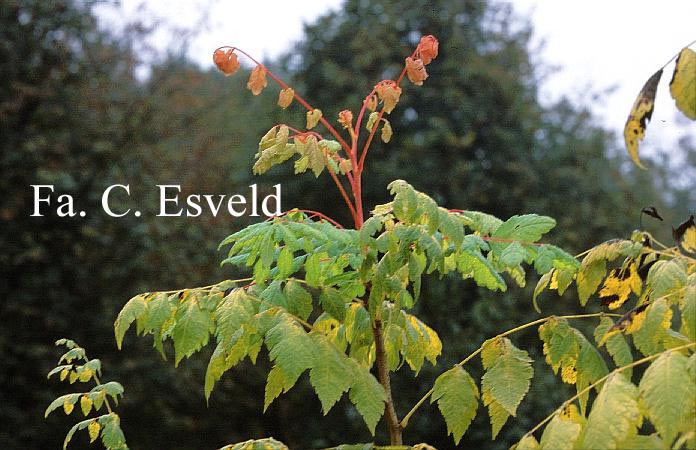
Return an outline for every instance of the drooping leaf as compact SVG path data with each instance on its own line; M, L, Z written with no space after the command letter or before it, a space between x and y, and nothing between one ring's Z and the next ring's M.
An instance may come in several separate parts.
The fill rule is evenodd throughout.
M195 297L190 296L182 301L176 311L176 320L171 335L174 342L175 354L175 367L185 357L189 356L204 346L208 343L210 333L213 329L213 321L211 313L200 308L198 302Z
M634 344L644 355L648 356L659 352L665 349L665 342L667 338L667 329L671 326L672 310L666 299L660 298L649 304L645 310L640 327L633 332L633 338Z
M645 133L647 123L651 118L654 107L654 102L657 89L663 70L661 69L650 77L640 91L630 111L624 130L624 137L627 150L636 165L644 169L646 168L641 164L638 153L639 142L643 140Z
M386 399L386 393L383 387L367 369L359 365L353 360L348 360L351 366L351 372L354 382L350 389L349 398L363 418L368 428L373 435L376 426L384 412Z
M479 391L473 379L461 366L456 366L441 375L436 379L431 398L431 403L436 402L446 422L448 434L452 434L455 444L458 444L461 438L475 416L478 405Z
M688 117L693 120L696 120L696 52L688 48L683 48L676 61L674 72L670 84L670 92L678 108Z
M666 444L670 446L679 432L685 432L693 429L693 425L696 420L694 408L696 404L696 385L687 372L687 357L677 352L666 352L652 362L645 372L639 386L640 397L646 408L648 417Z
M540 441L541 450L573 450L575 447L575 443L581 433L584 417L579 414L574 404L570 404L560 413L555 415L546 427Z
M642 290L642 281L638 275L637 267L635 263L631 263L628 268L617 269L613 269L605 280L604 285L599 293L603 305L607 305L610 310L616 309L623 305L632 292L639 296Z
M310 383L314 388L321 402L324 414L326 415L336 402L340 399L344 392L347 392L354 382L350 367L346 361L347 357L332 344L323 336L316 334L311 334L312 338L316 345L315 350L317 353L314 364L310 371Z
M617 333L605 339L605 336L614 325L613 319L605 316L600 319L600 323L595 330L594 335L595 340L601 347L606 341L606 348L614 361L617 367L625 366L633 362L633 357L630 348L623 335ZM631 380L632 369L627 369L622 372Z
M322 111L319 109L315 109L306 112L306 130L310 130L316 126L319 122L322 117Z
M590 449L614 449L629 436L635 433L640 422L641 416L638 404L638 388L624 377L614 373L608 377L601 391L594 402L585 427L578 447Z
M485 343L482 355L486 355L483 361L486 372L482 379L482 391L487 392L512 416L516 416L516 409L528 391L533 375L532 361L527 352L515 347L508 338L496 338Z
M146 301L141 294L130 299L119 313L115 321L114 326L117 344L118 348L121 349L123 338L130 325L139 317L145 313L147 309Z
M259 95L267 85L266 70L263 66L259 64L252 71L250 75L249 79L247 83L247 88L251 91L254 96Z

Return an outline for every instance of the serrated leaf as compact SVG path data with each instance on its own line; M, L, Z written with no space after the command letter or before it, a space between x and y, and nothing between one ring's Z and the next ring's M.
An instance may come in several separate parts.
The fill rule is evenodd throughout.
M688 48L683 48L677 58L673 75L670 84L670 92L678 108L688 117L693 120L696 120L696 52Z
M307 369L313 366L315 359L312 340L306 332L289 315L283 314L277 324L267 332L265 341L270 350L269 355L271 360L275 362L281 368L287 379L293 385L298 377Z
M97 420L92 420L87 427L89 436L90 438L90 443L94 442L99 436L100 430L101 430L101 426L98 422Z
M130 299L119 313L114 324L115 334L118 348L121 349L123 338L130 325L139 317L145 313L147 309L146 301L141 294Z
M540 441L540 446L542 450L573 450L576 441L581 433L582 425L566 415L560 414L556 414L546 427ZM574 405L569 406L574 407Z
M462 250L457 261L457 270L461 273L463 278L473 278L478 285L491 290L507 291L507 287L504 280L491 264L479 251L464 249L466 250Z
M175 356L175 366L177 366L182 359L189 356L204 346L208 343L210 333L213 326L213 321L211 313L200 308L197 301L192 296L181 303L177 309L175 316L175 322L171 333L171 337L174 342Z
M645 372L639 386L640 397L647 410L647 416L667 445L671 445L679 432L691 430L695 421L694 410L696 399L696 386L687 372L687 357L677 352L666 352L652 362Z
M589 386L608 374L608 369L604 360L595 347L579 332L575 330L578 341L580 345L580 349L575 368L577 372L576 379L576 388L579 393ZM579 396L579 401L582 413L585 414L586 405L589 397L589 392ZM596 386L596 390L600 390L601 386Z
M108 416L109 420L105 420L99 423L103 426L102 437L102 442L105 447L109 449L125 449L125 437L120 427L120 420L118 415L112 413Z
M607 378L601 391L594 402L585 427L579 447L591 449L597 448L608 449L616 449L621 442L636 432L641 416L638 404L638 389L624 377L619 374L614 373Z
M448 434L452 434L455 444L458 444L475 416L478 406L479 391L472 377L461 366L456 366L441 375L436 379L431 397L431 403L437 401L438 407L446 422Z
M644 355L648 356L659 352L665 349L664 343L667 338L666 330L671 326L672 311L666 299L662 298L652 302L645 310L642 320L639 324L639 328L633 332L633 338L634 344Z
M578 293L581 305L585 306L590 296L596 292L603 279L606 274L606 264L605 260L602 259L596 260L589 264L585 264L584 261L577 276L577 285Z
M649 270L646 282L648 286L652 289L654 298L665 296L681 288L686 285L687 275L684 267L675 260L659 260Z
M529 389L533 375L532 361L527 352L515 347L508 338L497 338L485 343L483 348L493 346L497 349L495 359L488 355L484 361L486 372L482 378L482 391L490 393L493 399L511 415L515 417L517 408ZM492 350L488 350L486 354L492 354Z
M532 214L526 215L516 215L511 217L503 223L493 232L492 236L497 238L508 239L512 239L527 242L535 242L539 240L541 236L551 230L556 225L556 221L550 217Z
M605 339L607 350L618 368L629 364L634 361L631 350L623 335L619 334L615 334ZM605 316L600 319L600 323L595 330L594 334L595 342L599 345L603 341L605 336L614 325L613 319ZM631 379L632 373L632 369L630 368L623 371L622 373L626 374L627 378Z
M386 394L383 387L367 369L352 361L351 366L351 373L354 379L354 382L350 389L349 398L363 418L368 428L373 435L377 424L384 413L386 398Z
M644 139L647 123L651 118L654 107L654 102L657 89L663 70L661 69L650 77L640 91L630 111L624 130L624 137L627 150L636 165L644 169L646 168L641 164L638 153L639 142Z
M326 340L324 336L313 334L312 337L316 345L315 350L317 354L314 365L310 371L310 383L314 388L321 402L324 415L326 415L333 406L341 397L353 385L354 380L347 363L345 354L337 349L336 347Z
M290 280L285 284L284 292L288 305L288 311L292 314L305 320L309 317L313 309L312 298L311 294L304 289L296 280Z

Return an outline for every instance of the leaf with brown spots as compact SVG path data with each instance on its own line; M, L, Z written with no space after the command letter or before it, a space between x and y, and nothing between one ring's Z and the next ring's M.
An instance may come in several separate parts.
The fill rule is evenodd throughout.
M624 137L626 146L629 154L636 165L645 170L645 168L640 161L638 153L639 142L644 139L646 126L652 115L654 107L654 102L657 89L663 70L661 69L651 76L642 88L637 97L629 114L624 130Z

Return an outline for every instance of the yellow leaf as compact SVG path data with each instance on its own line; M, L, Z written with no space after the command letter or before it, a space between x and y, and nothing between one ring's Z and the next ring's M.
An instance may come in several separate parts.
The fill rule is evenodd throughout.
M96 419L94 420L88 424L88 431L90 439L90 443L94 442L97 438L98 438L101 427L97 420Z
M291 88L288 88L280 90L278 101L277 103L281 108L286 109L292 102L294 98L294 90Z
M60 380L63 381L64 381L66 377L67 377L70 372L70 370L66 368L67 369L63 369L60 373Z
M69 415L72 411L74 408L74 404L67 399L66 399L63 404L63 408L65 412L66 415Z
M90 380L93 374L93 371L89 368L85 367L79 375L79 380L82 382L86 382Z
M393 133L392 130L390 123L385 118L381 131L381 138L383 142L387 143L389 142L391 138Z
M602 303L608 305L609 309L616 309L623 305L632 291L638 296L642 289L642 281L637 272L636 263L631 263L628 269L615 269L611 271L609 277L605 280L603 288L599 291L599 297L604 299Z
M625 144L629 153L635 164L644 169L646 168L641 164L638 154L639 141L643 140L647 123L651 118L654 107L654 101L658 85L663 71L662 68L649 78L639 93L634 103L627 120L624 131Z
M75 372L70 372L69 376L69 380L70 384L76 383L74 382L77 381L78 377L79 377L77 373Z
M267 85L266 75L265 68L261 65L257 65L252 71L250 75L249 79L247 83L247 88L252 91L252 95L259 95L262 91Z
M319 122L322 117L322 111L319 109L315 109L311 111L307 111L306 116L307 126L305 127L309 130L315 127Z
M80 399L80 404L83 415L87 416L91 410L93 403L91 399L86 395L83 395Z
M689 252L696 252L696 227L692 226L687 229L684 234L683 239L681 243L685 250Z
M675 68L670 85L670 92L675 101L677 107L688 117L693 120L696 120L696 52L688 48L683 48L676 61Z

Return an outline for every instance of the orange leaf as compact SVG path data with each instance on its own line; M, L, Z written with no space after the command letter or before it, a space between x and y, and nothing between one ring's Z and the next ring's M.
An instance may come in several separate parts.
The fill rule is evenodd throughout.
M417 48L417 53L422 61L425 65L429 64L432 60L436 58L438 54L439 44L438 40L432 35L422 36Z
M353 115L351 111L349 110L344 110L339 113L338 118L338 122L344 127L342 128L348 129L352 127Z
M252 71L250 75L249 79L247 83L247 88L251 90L254 95L259 95L262 91L267 85L266 75L265 68L261 65L257 65Z
M428 75L426 71L424 66L424 62L420 59L414 59L410 57L405 58L406 69L407 75L410 81L416 85L422 85L424 80L427 79Z
M213 60L216 66L227 76L234 74L240 67L237 56L232 49L224 50L218 49L214 51Z
M371 94L365 99L367 109L371 111L375 111L377 108L378 101L377 97L373 94Z

